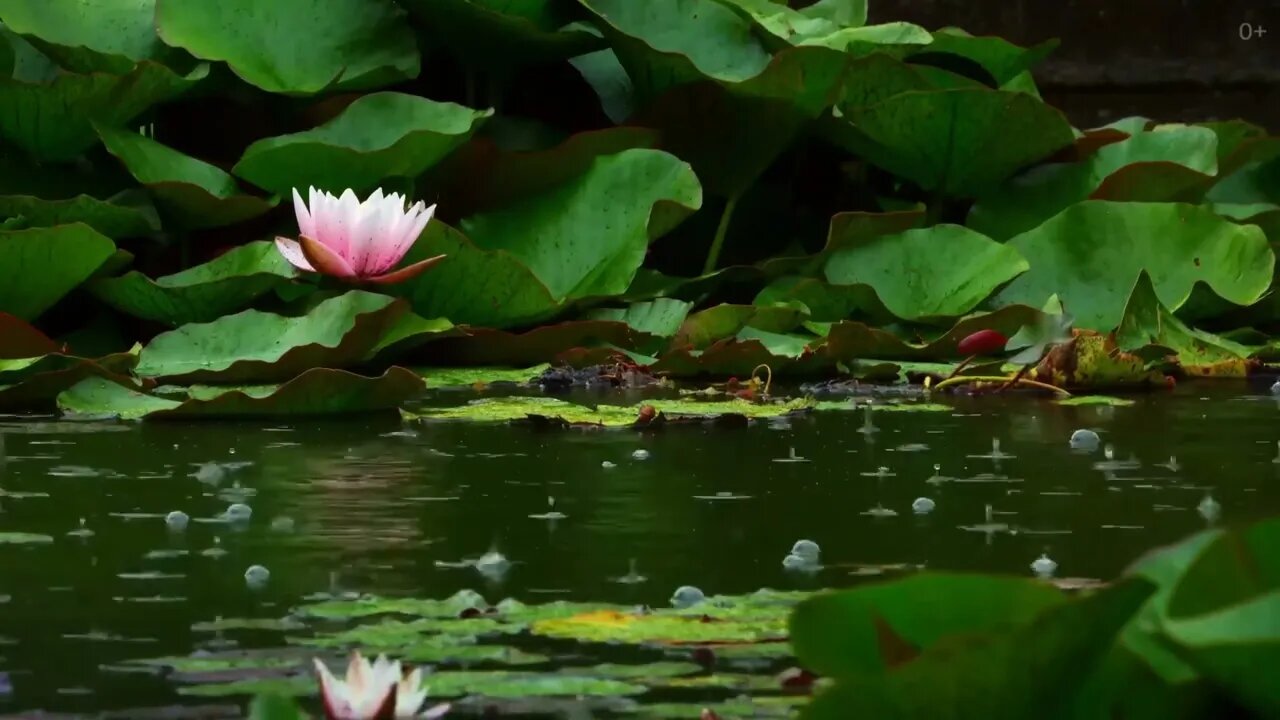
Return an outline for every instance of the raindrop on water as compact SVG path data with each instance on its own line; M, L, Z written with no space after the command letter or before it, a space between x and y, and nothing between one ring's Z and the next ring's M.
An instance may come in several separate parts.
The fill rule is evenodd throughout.
M246 522L252 517L252 508L244 503L234 503L229 505L224 514L225 518L231 522Z
M647 460L650 456L649 450L643 449L637 449L632 452L632 457L637 460Z
M263 566L254 564L245 571L244 576L247 585L252 589L259 589L265 586L269 580L270 576L269 570Z
M818 563L820 556L820 547L816 542L806 539L796 540L789 554L796 556L810 563Z
M670 600L670 604L677 609L682 609L691 607L705 601L706 597L703 591L696 587L686 585L678 588L673 594Z
M600 466L604 469L611 469L616 467L616 464L608 460L603 460Z
M810 461L807 458L797 455L795 448L793 446L788 448L788 456L781 458L774 458L772 462L785 463L806 463Z
M214 546L201 552L203 556L217 559L226 555L227 551L221 547L221 541L219 537L216 536L213 538Z
M1176 456L1171 455L1168 462L1157 466L1165 468L1172 472L1178 472L1181 467L1177 460Z
M941 464L934 464L933 467L934 472L925 482L931 485L939 485L951 480L952 479L941 475L940 472Z
M177 532L184 531L189 522L190 518L185 512L179 510L175 510L169 512L165 517L166 526L171 530Z
M932 499L924 497L919 497L914 500L912 504L912 509L915 514L922 515L930 513L935 509L936 504Z
M612 579L616 582L623 584L639 584L647 581L647 577L637 572L637 562L635 558L629 559L629 571L626 575Z
M491 549L483 555L476 561L474 566L480 574L493 581L500 581L510 568L511 563L503 554L495 549Z
M1280 380L1277 380L1270 388L1271 394L1276 395L1280 395Z
M86 538L91 537L95 534L94 531L86 527L86 519L82 517L79 520L79 527L67 533L68 536Z
M873 403L868 400L864 410L864 421L862 427L857 431L865 435L872 435L880 430L873 424Z

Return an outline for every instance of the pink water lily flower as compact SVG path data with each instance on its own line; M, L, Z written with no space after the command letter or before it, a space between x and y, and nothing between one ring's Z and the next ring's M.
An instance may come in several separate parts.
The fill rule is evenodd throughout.
M351 657L344 680L336 678L318 658L313 661L320 679L322 698L326 720L398 720L406 718L432 719L444 716L450 708L448 704L437 705L421 715L417 714L427 697L427 689L422 683L421 671L417 668L407 675L402 674L400 661L390 661L382 654L372 663L357 651Z
M409 280L444 259L444 255L435 256L397 270L392 270L413 245L432 218L436 206L425 207L421 200L405 210L406 198L396 192L385 196L380 188L362 203L350 188L338 197L311 187L308 203L304 203L297 189L293 190L294 207L300 232L298 240L276 237L277 247L286 260L299 269L348 280L387 284Z

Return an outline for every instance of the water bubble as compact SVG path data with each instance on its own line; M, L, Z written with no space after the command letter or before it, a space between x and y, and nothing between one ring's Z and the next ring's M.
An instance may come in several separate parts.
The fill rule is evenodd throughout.
M815 563L819 560L821 551L819 546L816 542L806 539L802 539L796 541L790 551L790 555L795 555L808 562Z
M919 497L914 500L912 504L912 509L915 514L923 515L931 512L935 509L936 504L932 499L924 497Z
M227 509L224 514L225 518L231 522L245 522L249 521L252 515L252 508L244 503L232 503Z
M1070 437L1069 446L1073 449L1082 450L1091 452L1097 449L1100 443L1100 436L1095 432L1088 429L1076 429Z
M270 524L270 528L273 532L284 533L291 533L295 528L295 522L291 517L285 516L280 516L273 519Z
M554 521L566 519L568 516L565 514L555 510L555 498L552 496L548 496L547 501L549 510L546 513L532 514L528 516L533 519Z
M608 460L603 460L600 466L604 469L609 469L616 468L616 464Z
M258 589L264 587L269 580L270 576L269 570L263 566L255 564L251 566L245 571L244 576L247 585L252 589Z
M644 449L637 449L632 452L632 457L637 460L647 460L650 456L649 451Z
M1280 464L1280 441L1277 441L1277 456L1272 462L1276 464Z
M1277 380L1270 388L1271 394L1276 395L1280 395L1280 380Z
M691 607L705 601L706 597L703 591L696 587L685 585L678 588L673 594L670 600L670 604L677 609L683 609Z
M793 571L812 573L816 572L822 568L817 562L809 560L799 555L792 553L784 557L782 564L785 569Z
M199 481L206 484L217 485L226 477L227 471L222 465L216 462L207 462L198 464L196 471L190 475Z
M1047 553L1042 553L1039 558L1032 562L1030 566L1031 570L1038 576L1043 577L1050 577L1055 573L1058 567L1057 563L1048 557Z
M175 510L168 513L165 517L165 522L168 528L173 531L178 532L184 531L189 522L190 518L185 512L179 510Z

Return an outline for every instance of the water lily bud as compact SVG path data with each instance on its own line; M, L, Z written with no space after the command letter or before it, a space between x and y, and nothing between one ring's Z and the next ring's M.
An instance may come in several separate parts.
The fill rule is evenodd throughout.
M960 341L957 347L961 355L987 355L1002 351L1009 340L1004 334L992 329L982 329L967 336Z

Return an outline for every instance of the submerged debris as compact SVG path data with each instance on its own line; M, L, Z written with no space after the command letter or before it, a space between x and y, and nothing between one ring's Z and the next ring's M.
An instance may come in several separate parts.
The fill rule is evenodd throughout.
M628 362L618 362L610 364L575 368L567 366L548 367L532 382L548 393L566 392L573 389L588 389L603 390L619 388L632 388L649 387L662 384L664 380L654 375L641 366Z

